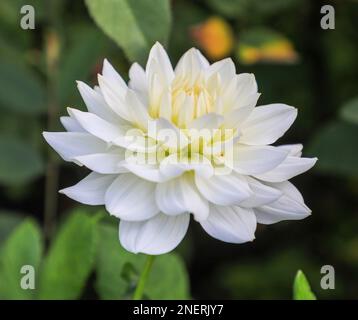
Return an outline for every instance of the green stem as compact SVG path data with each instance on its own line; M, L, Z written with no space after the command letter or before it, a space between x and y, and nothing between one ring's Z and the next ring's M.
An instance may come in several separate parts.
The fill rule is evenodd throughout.
M144 268L141 274L134 293L133 296L133 300L140 300L142 299L146 281L147 281L148 277L154 261L155 256L151 255L148 255L147 258Z

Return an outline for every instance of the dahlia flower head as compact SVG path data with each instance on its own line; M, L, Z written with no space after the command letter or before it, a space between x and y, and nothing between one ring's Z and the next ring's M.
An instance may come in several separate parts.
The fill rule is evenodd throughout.
M130 252L156 255L171 251L181 242L187 231L191 215L211 237L230 243L243 243L253 240L257 223L270 224L285 220L298 220L307 217L311 211L305 204L300 192L287 180L312 168L317 159L301 157L302 144L271 146L287 131L297 117L297 109L281 103L256 106L260 94L253 74L237 74L233 60L226 59L210 64L197 49L192 48L183 55L174 69L164 48L157 42L151 49L145 71L137 62L130 67L128 85L106 59L103 63L102 75L98 75L98 86L92 88L82 82L78 82L78 88L87 108L86 112L68 107L68 116L61 117L61 121L67 132L43 132L45 139L63 159L88 168L92 172L76 184L60 191L72 199L87 205L105 205L107 211L119 219L119 236L122 246Z

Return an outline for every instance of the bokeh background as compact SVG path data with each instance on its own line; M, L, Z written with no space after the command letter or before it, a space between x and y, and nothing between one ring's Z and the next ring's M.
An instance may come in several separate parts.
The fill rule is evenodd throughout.
M195 223L191 223L188 235L175 253L157 259L146 292L147 298L291 299L293 279L299 268L305 272L318 299L358 299L358 179L358 1L282 0L261 1L257 0L109 0L105 1L33 0L1 0L0 7L0 299L64 299L129 298L145 257L125 253L118 243L117 222L108 217L102 208L84 207L57 193L59 189L72 185L87 174L86 169L62 161L45 143L41 131L62 131L58 117L66 114L66 106L85 108L76 87L75 80L82 80L94 86L104 58L108 58L126 80L131 62L137 60L143 63L149 48L156 39L166 44L173 63L190 47L197 46L212 62L229 56L236 62L238 72L251 72L255 74L262 95L258 104L282 102L299 108L298 118L290 130L278 143L303 143L305 156L316 156L320 159L313 170L293 179L312 211L312 216L302 221L283 222L269 226L258 226L255 242L239 245L231 245L212 239ZM24 263L36 266L36 290L19 289L20 268ZM30 3L35 9L35 30L23 30L20 26L20 7ZM320 286L322 265L332 265L335 269L335 290L322 290ZM335 7L335 30L323 30L320 25L322 6L327 4Z

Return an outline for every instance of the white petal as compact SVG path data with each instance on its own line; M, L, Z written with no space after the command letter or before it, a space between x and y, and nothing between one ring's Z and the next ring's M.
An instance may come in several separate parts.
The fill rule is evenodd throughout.
M66 116L63 116L59 118L64 128L69 132L86 132L76 120L70 117Z
M122 118L121 118L114 112L110 108L105 101L100 91L101 90L97 91L91 88L87 85L81 81L77 81L77 86L80 93L86 105L89 112L95 114L101 118L109 122L116 124L120 124L124 122Z
M297 109L287 105L281 104L272 104L268 105L256 107L248 118L244 123L242 127L242 135L240 142L251 145L264 145L273 143L284 134L294 121L297 115Z
M239 145L234 148L234 153L232 159L229 158L227 161L232 161L233 165L233 169L239 173L244 174L250 175L255 174L260 174L271 170L276 167L281 163L282 163L287 156L288 152L285 150L271 146L247 146Z
M183 175L179 177L157 185L156 190L156 201L161 211L169 215L177 215L186 212L193 213L196 220L206 219L209 213L209 208L207 200L204 199L196 188L194 180L190 175Z
M81 132L43 132L43 136L50 146L66 161L72 161L78 156L96 153L103 153L107 151L107 144L101 140L95 137L90 134Z
M194 117L195 105L195 101L193 96L188 96L188 94L185 98L185 99L183 104L178 111L178 116L177 123L180 128L186 128L188 124L192 121Z
M302 158L298 157L288 156L282 163L272 170L259 175L255 175L255 177L261 180L271 182L280 182L288 180L295 176L307 171L313 167L317 160L317 158Z
M254 108L253 104L248 106L234 109L224 114L224 124L225 128L229 128L233 129L241 127L242 123L247 119L253 110Z
M113 84L108 81L104 76L98 75L98 81L101 91L106 102L113 112L114 112L122 118L128 121L131 121L131 117L128 109L124 101L125 97L126 91L119 89Z
M155 184L142 179L130 173L124 173L117 178L108 189L105 196L105 203L107 211L112 215L125 220L132 221L139 221L148 219L156 215L159 211L155 201Z
M142 130L137 128L133 128L127 130L124 135L118 137L117 139L113 140L113 144L127 149L129 151L141 152L146 153L150 153L156 151L157 147L157 142L153 139L145 135Z
M79 124L87 131L97 137L107 142L111 142L115 140L120 136L124 136L125 132L120 126L117 126L102 119L96 115L88 112L84 112L70 108L66 108L71 116L78 121Z
M241 202L240 205L241 207L252 208L265 205L271 203L275 201L282 195L281 191L273 187L268 186L260 182L253 178L246 176L249 186L253 193L249 198Z
M108 188L113 182L117 175L104 175L96 173L91 173L86 177L75 185L71 187L66 188L59 191L60 193L64 194L70 198L84 204L93 205L103 205L105 202L105 194Z
M155 73L160 75L162 79L166 82L167 85L170 85L174 77L174 72L169 58L165 50L162 45L158 42L156 42L151 49L146 67L146 71L150 79L151 75Z
M126 159L126 162L122 164L123 167L132 173L141 178L152 182L163 182L169 179L168 177L163 176L159 169L159 165L158 164L136 163L136 161L131 161L131 159Z
M197 130L204 129L209 129L207 130L217 129L220 127L224 120L223 116L220 115L215 113L208 113L192 121L188 126L188 128L193 129L199 129Z
M196 185L203 196L209 201L218 205L226 206L231 205L236 205L248 198L249 198L252 193L249 187L247 182L244 178L233 172L230 174L218 175L214 175L209 178L205 178L195 174L195 179Z
M252 103L256 104L257 100L259 97L257 83L254 74L250 73L243 73L237 75L237 90L236 90L238 100L236 102L236 107L240 107L245 106Z
M187 146L189 142L188 139L184 133L172 123L168 119L160 118L153 121L150 121L148 129L148 136L155 140L159 141L169 148L176 150L177 149L181 149Z
M302 196L298 190L294 187L292 183L287 181L282 183L268 184L271 186L280 190L283 194L278 200L262 207L258 207L254 209L258 222L264 224L270 224L278 222L285 220L299 220L304 218L310 215L311 211L308 207L304 204Z
M224 106L225 111L228 112L231 110L250 106L251 107L255 106L260 95L257 91L257 85L254 74L243 73L234 76L231 81L227 84L223 86L224 90L222 95Z
M131 222L123 220L120 221L119 234L121 245L127 250L134 253L142 253L156 255L167 253L173 250L183 239L187 231L189 223L190 215L186 213L176 216L168 216L161 213L146 221L138 222Z
M253 241L255 237L254 235L256 228L256 219L255 215L251 209L242 208L233 206L229 207L212 205L210 207L210 213L208 219L200 222L205 231L211 236L220 240L231 243L243 243L249 241Z
M159 108L159 116L160 118L164 118L170 121L172 117L172 95L170 91L168 89L165 93L164 91L161 100L161 102Z
M176 66L175 71L175 75L176 79L174 80L182 78L186 78L190 79L189 84L193 84L197 80L200 73L208 67L208 65L204 59L200 51L194 48L191 48L181 57Z
M193 171L197 174L206 177L211 177L214 173L214 169L210 161L205 157L199 154L192 154L190 158L183 156L179 154L172 154L167 157L161 161L160 166L160 171L163 176L167 178L175 177L179 176L185 172L189 171Z
M228 85L232 80L235 77L236 73L235 65L232 60L231 58L226 58L224 59L216 62L211 65L210 66L207 71L209 77L216 76L216 74L219 74L221 82L224 87Z
M76 157L75 160L82 164L91 170L98 173L105 174L113 174L127 172L127 171L122 165L124 158L124 152L119 150L118 151L118 147L117 150L110 152L85 155Z
M289 156L301 157L302 153L303 145L301 144L291 144L287 145L281 145L276 147L281 148L287 150L289 152Z
M127 106L130 111L131 122L142 129L146 130L148 126L148 122L150 121L148 110L142 103L138 98L133 90L129 89L126 95L125 102Z
M142 93L147 92L148 88L147 80L145 72L143 68L137 63L133 63L129 70L129 76L130 80L129 83L129 87L134 90Z
M125 82L122 78L113 67L109 62L107 59L105 59L103 64L102 75L119 90L121 90L125 91L127 88L127 86Z

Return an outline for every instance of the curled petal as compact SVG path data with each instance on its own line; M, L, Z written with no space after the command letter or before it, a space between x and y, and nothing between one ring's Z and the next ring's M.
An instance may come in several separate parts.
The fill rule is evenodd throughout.
M104 153L98 153L80 156L79 156L74 159L91 170L98 173L105 174L110 174L123 173L128 171L122 166L124 159L124 152L117 148L113 151Z
M211 236L219 240L231 243L243 243L249 241L253 241L255 237L254 235L256 228L256 218L254 212L250 209L232 206L230 207L211 205L209 217L205 220L200 222L205 231Z
M82 111L70 108L67 109L69 113L86 131L99 138L106 142L111 142L115 140L120 136L124 136L125 132L120 126L117 126L102 119L96 115L88 112L82 112Z
M311 211L303 202L303 198L299 191L295 188L293 184L287 181L286 182L269 184L269 186L276 188L284 194L276 201L264 206L255 208L254 209L258 222L264 224L270 224L279 222L285 220L298 220L303 219L310 215Z
M298 157L288 156L285 160L274 169L259 175L255 175L255 177L261 180L269 182L282 182L290 179L309 170L316 164L317 158L304 158Z
M60 193L64 194L70 198L84 204L93 205L103 205L105 202L105 193L116 177L116 175L104 175L96 173L91 173L86 177L75 185L71 187L66 188L59 191Z
M133 222L122 220L120 221L119 234L120 241L123 247L127 250L134 253L142 253L156 255L167 253L173 250L183 239L187 231L190 219L190 215L187 213L175 216L170 216L160 213L148 220L139 222Z
M268 171L272 170L285 160L288 154L288 151L275 147L271 146L249 146L239 145L234 148L232 156L228 152L228 156L226 158L226 162L229 167L233 167L234 170L239 173L248 175L261 174Z
M250 197L252 193L246 180L246 179L233 172L231 174L215 175L209 178L205 178L195 174L195 179L196 185L203 196L209 201L218 205L228 206L229 205L237 205L244 200Z
M155 201L155 184L139 178L131 173L125 173L118 176L108 189L105 195L105 205L109 213L119 218L129 221L140 221L148 219L156 215L159 211Z
M97 153L105 153L108 149L107 144L103 141L95 137L88 133L80 132L43 132L43 135L48 144L66 161L74 161L75 158L79 156Z
M78 122L78 121L68 116L63 116L59 118L64 128L69 132L86 132L86 129L85 131Z
M268 105L256 107L248 118L243 124L241 129L242 135L240 142L250 145L265 145L273 143L285 133L294 121L297 115L297 109L284 104L271 104Z
M252 192L251 196L247 199L241 202L240 205L242 207L252 208L265 205L271 203L275 201L282 195L281 191L273 187L264 184L253 178L246 176L246 179Z
M179 177L157 185L156 190L156 201L161 211L169 215L177 215L186 212L193 213L196 220L206 219L209 212L209 206L207 200L202 197L202 196L195 186L193 179L190 175L183 175Z

